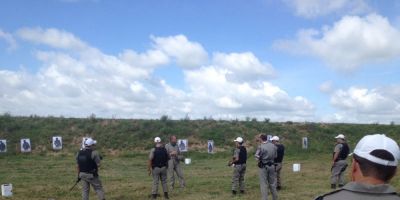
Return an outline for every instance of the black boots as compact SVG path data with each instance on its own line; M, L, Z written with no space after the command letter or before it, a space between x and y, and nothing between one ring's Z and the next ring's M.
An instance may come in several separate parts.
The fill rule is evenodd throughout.
M165 199L169 199L168 192L164 192L164 197Z
M336 189L336 184L331 184L331 189Z
M246 192L244 190L240 190L240 193L243 194Z
M152 194L151 197L152 195L152 199L156 199L157 198L157 194Z
M341 188L345 185L342 184L339 184L338 187Z
M278 191L281 190L281 186L277 186L277 189Z
M232 190L232 194L235 195L238 193L234 190Z

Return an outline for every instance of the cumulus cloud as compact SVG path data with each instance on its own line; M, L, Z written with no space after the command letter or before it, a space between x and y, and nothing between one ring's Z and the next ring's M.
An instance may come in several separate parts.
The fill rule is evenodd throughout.
M265 79L272 77L275 73L273 68L271 64L267 63L262 63L253 53L249 52L242 53L228 53L230 54L222 53L215 53L213 56L213 64L223 68L229 70L228 77L233 80L244 81L254 80Z
M337 22L332 26L324 26L321 30L309 29L299 31L296 40L281 40L276 42L274 46L279 49L293 53L306 54L318 57L326 62L335 69L342 71L352 71L365 64L386 61L392 59L400 58L400 40L396 39L400 37L400 30L391 25L387 18L381 16L376 14L371 14L365 17L351 16L346 16Z
M327 15L336 13L359 14L372 10L364 0L284 0L284 2L294 10L296 15L307 18L313 18Z
M153 36L151 37L154 43L153 45L155 49L157 49L163 52L169 56L175 59L178 65L185 68L195 68L207 63L208 59L208 55L200 43L188 41L185 35L175 35L177 36L161 37L157 37Z
M47 45L51 47L64 49L75 50L80 50L88 48L87 44L74 36L74 35L68 32L52 28L48 29L43 29L38 27L36 28L22 28L17 31L18 36L26 40L39 44Z
M388 123L392 121L400 121L400 118L398 114L400 111L400 88L399 84L394 86L389 86L369 89L361 87L351 87L347 89L339 89L333 92L330 99L331 104L341 112L335 114L335 116L347 121L355 122L379 122Z
M206 111L212 113L228 113L234 116L239 116L244 117L244 115L261 116L266 116L290 118L286 116L289 112L295 117L302 117L303 119L309 117L313 114L314 108L313 104L303 97L292 97L279 87L267 81L242 82L230 81L228 78L229 70L216 66L206 66L196 70L186 71L185 74L186 81L190 87L191 91L191 96L197 104L201 111Z
M8 45L8 50L15 50L17 47L17 43L12 34L5 32L0 29L0 40L4 40Z
M151 36L151 48L143 52L127 49L115 55L107 54L87 43L71 33L57 29L29 28L22 28L15 34L24 41L38 45L33 54L40 64L40 69L34 73L21 71L0 70L0 112L10 112L14 114L25 115L33 114L44 115L59 115L83 117L87 116L91 113L105 117L115 116L120 117L149 118L157 118L164 114L177 118L182 117L188 114L192 117L199 118L206 116L212 116L216 118L242 118L249 116L262 118L267 117L276 120L295 120L302 121L306 118L313 118L314 105L302 96L293 97L278 86L267 81L275 74L272 65L267 62L263 62L250 52L236 53L212 53L212 59L208 60L208 53L199 43L188 40L184 35L161 37ZM173 87L164 80L156 77L152 73L160 67L167 67L171 64L175 64L183 70L185 85L185 90Z

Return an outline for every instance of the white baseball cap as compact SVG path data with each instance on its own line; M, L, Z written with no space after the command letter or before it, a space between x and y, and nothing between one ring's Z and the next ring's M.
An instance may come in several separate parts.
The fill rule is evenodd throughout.
M279 141L279 137L277 136L273 136L271 139L271 141Z
M243 142L243 138L242 137L238 137L233 141L236 142L242 143Z
M155 143L157 143L161 142L161 138L159 137L155 137L154 140Z
M338 139L345 139L345 136L342 134L337 135L335 138Z
M91 146L98 143L96 142L98 141L91 139L93 138L89 138L85 140L84 145L87 146Z
M398 161L400 158L400 150L398 144L392 139L388 137L383 134L375 134L373 135L368 135L363 137L357 144L354 150L354 154L358 156L368 160L374 163L386 166L396 166L398 165ZM385 150L392 154L394 158L394 161L391 161L380 158L373 155L370 153L375 150Z

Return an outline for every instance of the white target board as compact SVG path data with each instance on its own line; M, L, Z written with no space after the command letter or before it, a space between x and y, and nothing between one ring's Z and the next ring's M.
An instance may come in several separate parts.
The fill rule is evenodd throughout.
M307 137L303 137L302 140L302 148L304 149L308 149L309 141L308 143L308 138Z
M83 137L82 139L82 143L81 148L84 149L85 147L85 141L91 137Z
M208 140L207 145L207 149L208 153L212 154L213 152L214 154L214 141L212 140Z
M178 139L178 146L180 151L183 152L187 152L188 150L188 140L186 139Z
M53 150L61 150L63 145L62 142L62 137L60 136L54 136L52 139L52 144Z
M23 138L25 139L21 139L20 143L21 147L21 152L26 153L31 152L31 142L29 138Z
M0 139L0 153L4 153L7 152L7 141L3 139Z

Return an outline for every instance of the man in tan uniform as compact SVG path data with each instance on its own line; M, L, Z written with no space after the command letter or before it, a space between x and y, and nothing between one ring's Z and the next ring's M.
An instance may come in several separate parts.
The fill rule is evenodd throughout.
M156 199L157 198L158 188L159 183L161 180L162 188L164 193L164 197L165 199L169 199L168 193L167 180L167 168L169 156L164 146L161 142L161 138L157 137L154 139L155 145L155 147L151 149L149 156L148 164L148 168L149 176L151 173L153 178L152 191L152 199Z
M333 155L333 156L331 172L332 173L331 178L331 189L336 189L336 188L337 183L339 187L343 187L344 183L344 173L348 165L346 160L350 151L350 149L347 143L343 134L340 134L334 138L337 140L334 150Z
M104 190L103 189L102 184L99 178L98 172L98 168L100 167L101 158L99 154L95 149L95 145L97 142L91 138L89 138L84 142L85 148L81 149L78 154L76 158L77 162L77 168L80 174L78 175L82 182L82 200L89 200L90 184L94 188L99 200L105 200Z
M276 175L274 160L277 156L277 147L269 141L267 135L261 135L262 144L257 148L255 156L258 161L259 171L260 186L261 194L262 195L261 200L268 200L268 187L271 192L273 200L277 200L278 196L277 194Z
M170 157L170 159L168 162L168 173L171 185L171 189L174 189L175 181L175 172L177 176L179 181L180 187L183 188L185 187L185 182L182 169L180 165L180 160L181 162L182 157L181 153L177 144L177 139L175 135L171 135L173 136L170 136L170 143L166 144L166 146L165 147Z
M233 166L234 170L233 169L232 184L232 194L235 195L237 194L237 190L239 186L241 192L239 193L244 194L245 190L244 177L246 172L247 152L246 148L243 145L244 141L242 137L237 137L234 141L236 145L236 147L234 151L232 159L229 163L230 166Z
M398 161L400 158L400 152L398 144L390 138L381 134L376 134L374 135L369 135L365 136L359 141L354 150L351 168L351 177L352 181L340 189L316 198L316 200L342 200L351 199L374 200L400 200L400 197L396 194L396 190L387 183L395 176L397 169Z

